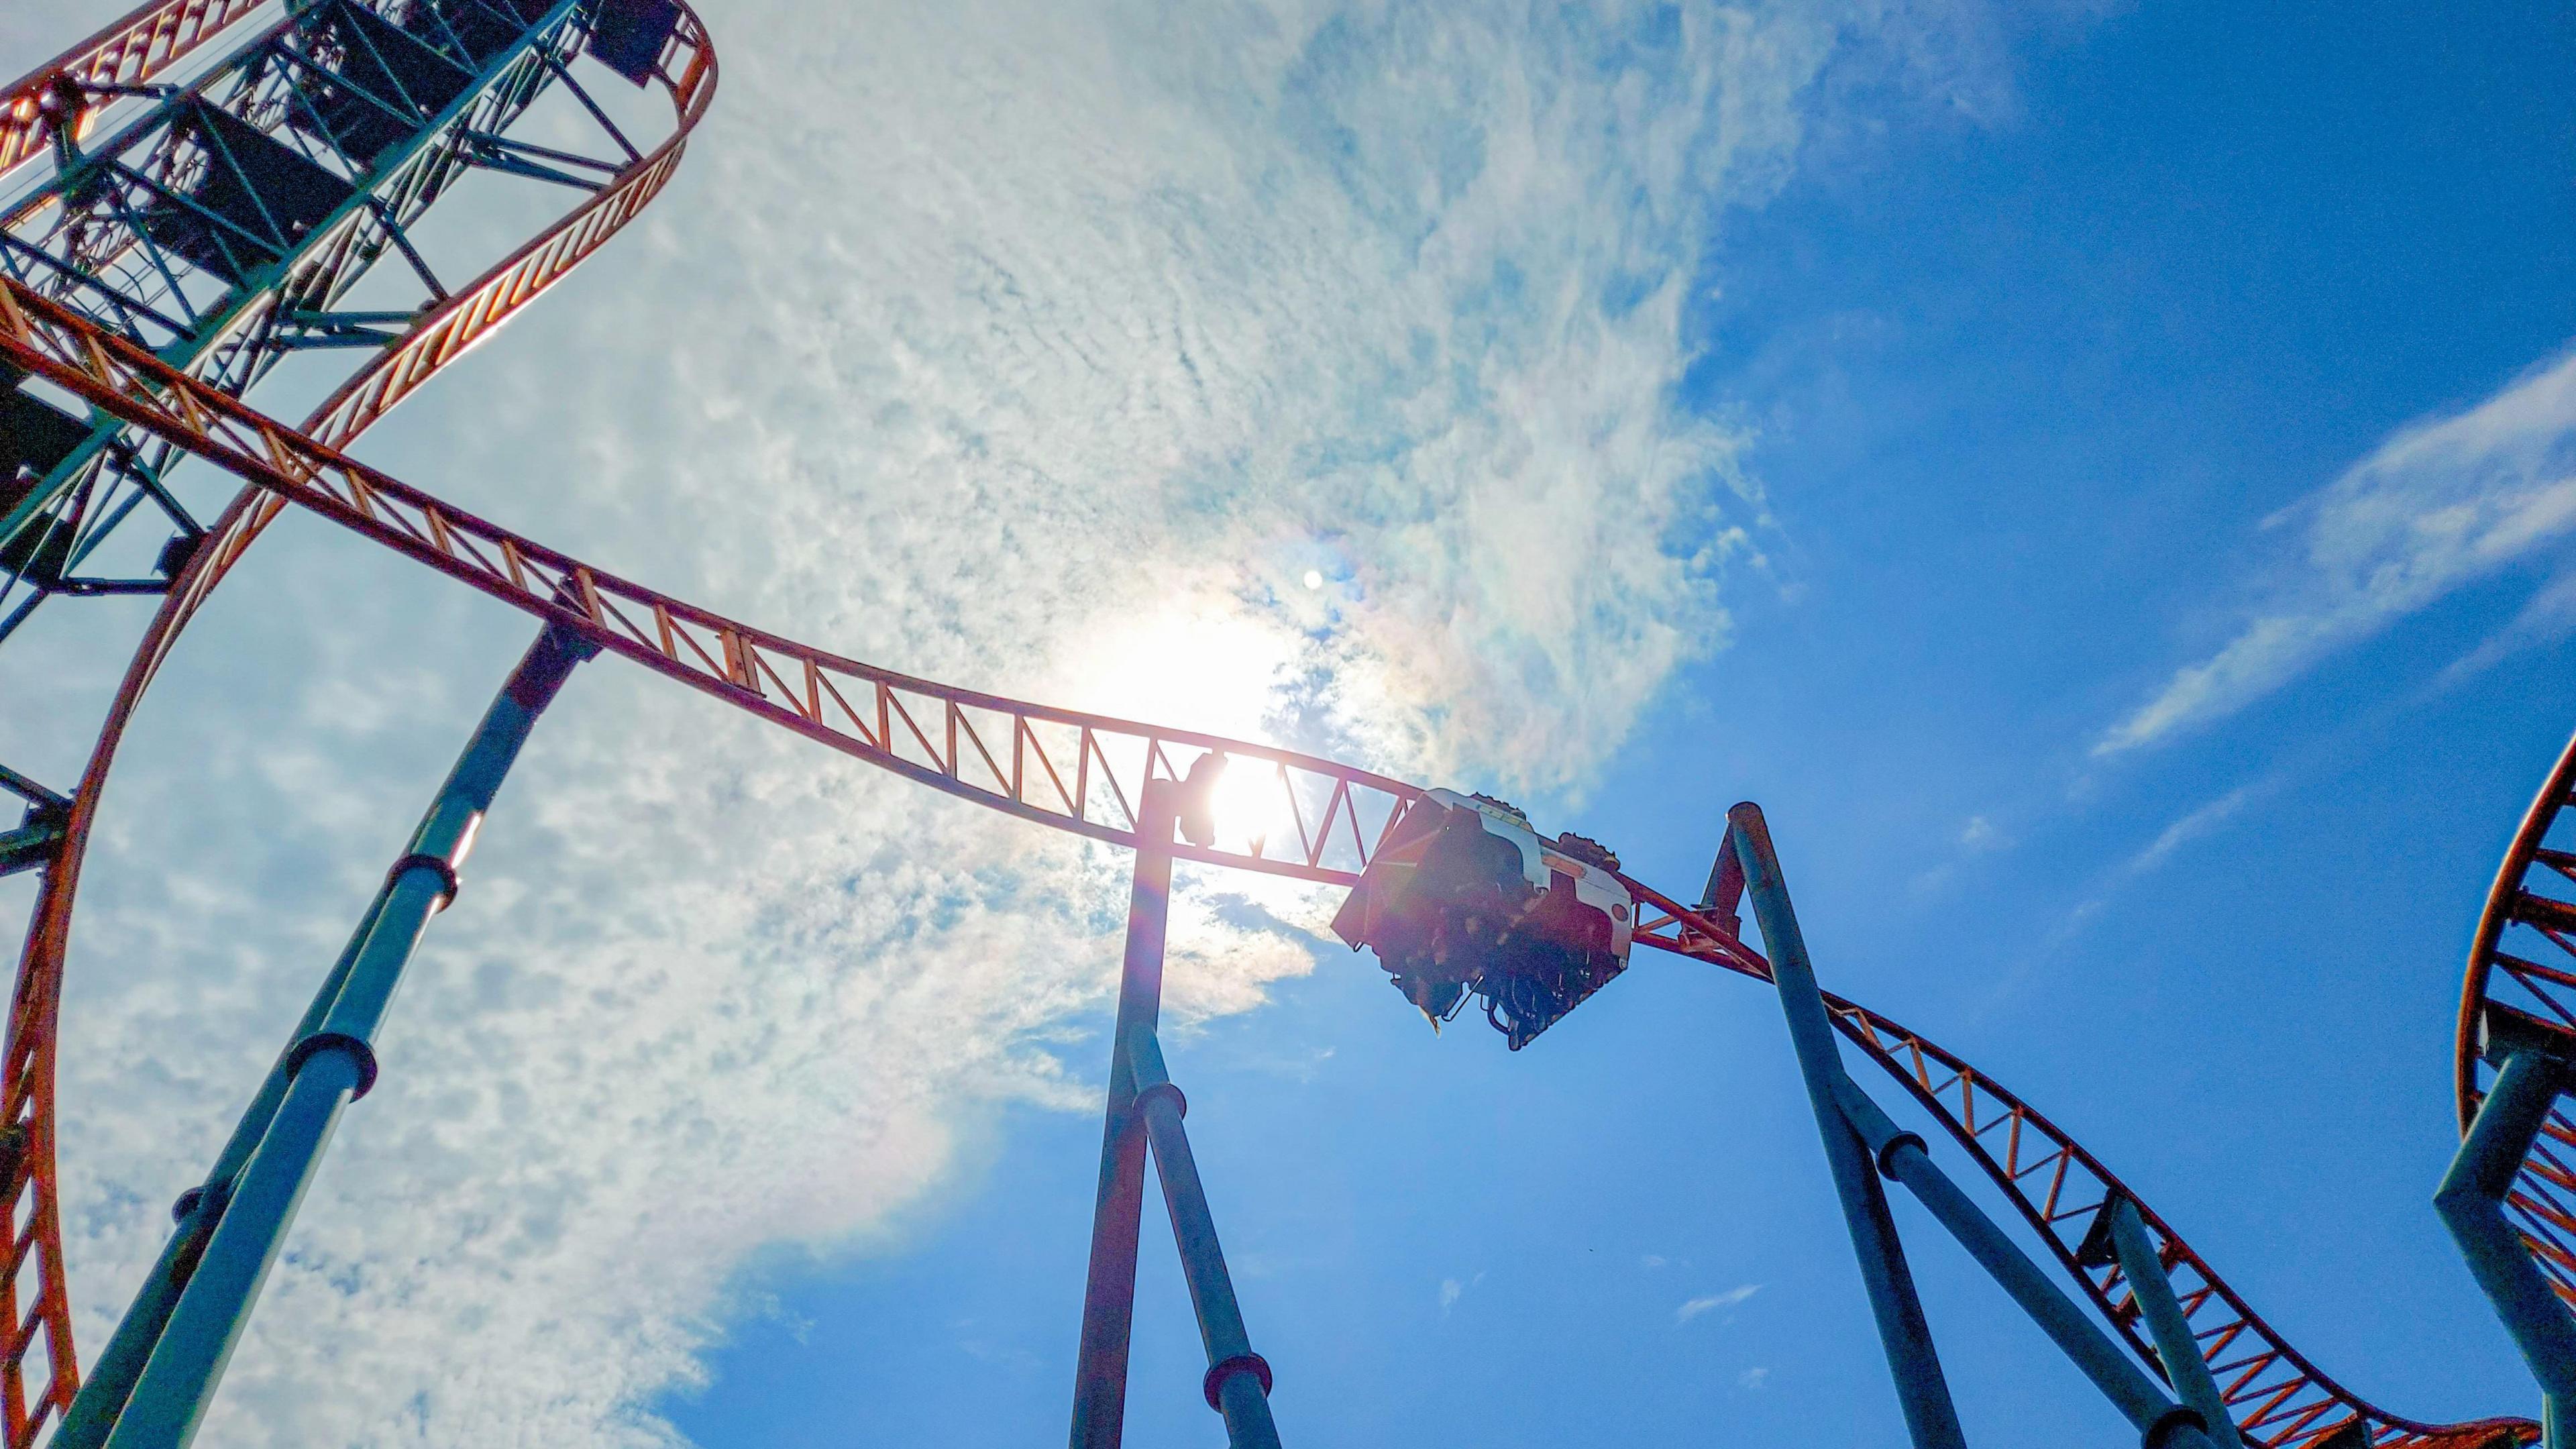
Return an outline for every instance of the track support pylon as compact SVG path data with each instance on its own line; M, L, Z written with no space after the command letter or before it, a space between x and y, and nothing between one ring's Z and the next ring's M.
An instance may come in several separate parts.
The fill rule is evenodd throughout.
M1839 1093L1848 1080L1761 812L1748 801L1730 810L1728 835L1709 887L1712 904L1731 912L1733 903L1719 898L1735 887L1747 892L1771 962L1774 980L1914 1449L1964 1449L1965 1440L1903 1250L1868 1151L1844 1115Z
M1122 1436L1146 1153L1151 1147L1209 1365L1201 1387L1208 1403L1225 1421L1230 1449L1281 1449L1267 1399L1273 1380L1268 1363L1252 1350L1185 1130L1186 1099L1168 1076L1157 1035L1172 863L1171 845L1187 796L1213 787L1214 770L1194 770L1189 783L1153 777L1143 787L1138 816L1138 844L1107 1092L1102 1158L1076 1375L1070 1449L1118 1449Z
M54 1443L56 1449L180 1449L192 1440L345 1106L371 1088L378 1071L371 1043L427 922L455 897L461 868L493 799L534 723L575 667L598 649L571 632L548 627L514 669L240 1121L203 1186L184 1193L172 1209L178 1228L82 1388Z
M2139 1432L2142 1449L2215 1449L2201 1411L2171 1398L1928 1156L1923 1138L1899 1128L1846 1072L1760 808L1748 802L1731 808L1725 849L1735 854L1761 933L1881 1330L1881 1334L1916 1449L1955 1448L1964 1442L1877 1176L1900 1181ZM1712 875L1712 892L1721 889L1720 873Z
M2491 1041L2490 1061L2500 1058L2499 1070L2433 1201L2472 1273L2514 1341L2544 1394L2543 1441L2547 1449L2570 1449L2571 1414L2576 1414L2576 1321L2535 1262L2530 1247L2505 1214L2505 1200L2560 1097L2576 1080L2569 1064L2537 1046ZM2490 1008L2489 1032L2492 1037L2497 1009Z

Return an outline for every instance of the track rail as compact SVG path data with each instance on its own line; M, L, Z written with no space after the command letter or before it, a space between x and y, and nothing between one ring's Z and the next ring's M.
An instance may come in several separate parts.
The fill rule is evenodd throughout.
M516 607L570 624L616 653L826 745L950 794L1109 843L1132 845L1145 771L1184 768L1211 749L1266 772L1279 825L1259 839L1175 847L1183 858L1329 884L1351 884L1402 811L1422 794L1416 787L1310 755L1005 698L898 673L811 647L629 581L444 503L163 364L36 293L9 282L0 315L0 343L14 360L124 421L174 441L286 502L296 503Z
M271 491L245 483L209 530L209 537L175 579L134 655L73 795L62 839L40 885L11 1004L0 1124L0 1201L24 1204L23 1224L0 1263L0 1324L12 1326L0 1346L0 1446L32 1445L50 1416L68 1408L79 1382L60 1233L53 1092L59 996L80 872L101 795L132 713L181 633L213 590L286 504ZM673 104L674 126L665 138L621 169L584 203L418 318L395 345L376 352L307 418L302 433L343 447L559 280L638 215L669 181L716 88L716 60L703 23L685 8L657 73ZM139 86L260 5L229 0L177 0L139 11L25 80L0 105L0 172L31 154L42 129L35 103L59 72ZM33 1302L22 1306L19 1287L31 1258L36 1269ZM41 1347L45 1374L31 1394L29 1359Z
M2576 740L2572 738L2525 815L2502 861L2471 944L2455 1037L2455 1100L2464 1137L2476 1114L2492 1072L2481 1056L2483 1028L2492 1010L2520 1014L2567 1052L2576 1053ZM2576 1308L2576 1117L2563 1097L2550 1113L2505 1202L2536 1262L2562 1301Z
M1275 791L1277 826L1261 839L1175 849L1185 858L1325 883L1349 883L1419 791L1401 782L1295 752L1018 701L907 676L822 651L635 584L450 506L164 366L44 299L12 286L0 299L0 355L287 500L518 608L573 629L648 668L858 759L1009 814L1112 843L1134 844L1135 808L1148 772L1180 775L1207 750L1252 762ZM1826 998L1837 1028L1943 1124L2145 1362L2155 1363L2118 1270L2087 1246L2086 1229L2126 1186L2049 1120L1966 1062L1884 1016L1841 998ZM2508 1417L2440 1426L2400 1418L2373 1407L2313 1368L2142 1202L2139 1210L2176 1280L2177 1293L2247 1440L2270 1449L2517 1445L2537 1438L2537 1425ZM1719 921L1631 881L1656 916L1639 922L1639 941L1767 981L1768 963Z
M2361 1449L2365 1446L2478 1446L2533 1443L2540 1429L2528 1420L2500 1417L2446 1426L2401 1419L2371 1405L2317 1369L2251 1308L2172 1228L2073 1138L2011 1092L1963 1060L1865 1007L1829 996L1826 1003L1835 1025L1934 1115L2007 1197L2143 1362L2157 1364L2126 1282L2106 1247L2095 1247L2094 1228L2100 1212L2121 1197L2136 1205L2223 1398L2247 1443L2275 1449Z
M233 23L262 7L266 0L171 0L130 13L17 82L0 102L0 175L47 149L51 122L42 109L45 95L61 76L95 87L145 86L228 29Z

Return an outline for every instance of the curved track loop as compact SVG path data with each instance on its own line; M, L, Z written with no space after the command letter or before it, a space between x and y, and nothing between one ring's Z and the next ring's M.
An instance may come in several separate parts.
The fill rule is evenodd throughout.
M19 1125L16 1177L0 1200L32 1199L0 1272L0 1322L16 1326L0 1355L0 1447L31 1445L50 1415L67 1408L79 1385L59 1224L53 1089L59 997L80 873L100 798L131 715L178 637L219 582L286 504L276 493L247 483L229 502L165 597L130 663L85 766L55 859L44 875L20 965L10 1013L0 1121ZM306 419L303 434L343 447L589 256L638 214L667 183L715 91L716 61L702 22L686 8L660 74L674 106L674 130L569 214L420 318L397 345L376 353ZM258 4L179 0L135 14L38 75L37 80L77 62L126 84L138 84ZM35 1303L22 1310L18 1286L31 1256L37 1268ZM31 1396L27 1358L41 1343L48 1374ZM0 169L5 169L16 132L0 126ZM118 59L144 50L156 40L149 67ZM23 94L4 116L34 113Z
M60 76L94 87L144 86L247 15L263 7L267 0L169 0L143 6L21 79L0 102L0 175L49 147L50 121L42 111L42 98Z
M2511 1417L2437 1426L2398 1418L2372 1406L2324 1375L2285 1341L2160 1218L2093 1156L2036 1110L1957 1057L1858 1004L1827 997L1834 1024L1934 1115L1995 1183L2003 1186L2019 1212L2144 1362L2156 1363L2127 1286L2110 1254L2089 1239L2099 1212L2116 1198L2128 1198L2138 1209L2224 1399L2246 1442L2276 1449L2360 1449L2366 1446L2450 1446L2454 1449L2529 1443L2540 1437L2536 1423Z
M2571 739L2519 827L2491 889L2468 960L2455 1041L2455 1097L2464 1136L2484 1097L2483 1038L2492 1012L2503 1029L2537 1037L2563 1053L2576 1053L2576 739ZM2539 1265L2562 1301L2576 1308L2576 1115L2563 1097L2544 1124L2542 1135L2520 1169L2505 1202Z
M2362 1449L2366 1446L2448 1446L2452 1449L2533 1442L2540 1431L2530 1420L2506 1417L2448 1425L2425 1424L2386 1414L2317 1370L2233 1290L2143 1201L2068 1134L2007 1089L1952 1053L1869 1008L1825 992L1832 1024L1934 1116L1999 1189L2144 1363L2158 1363L2117 1263L2092 1238L2098 1214L2116 1197L2135 1204L2245 1442L2274 1449ZM1633 882L1641 899L1663 914L1640 919L1637 941L1705 959L1768 982L1769 965L1739 946L1735 956L1710 949L1724 928Z
M872 764L1007 813L1113 843L1134 843L1132 805L1147 771L1179 775L1207 750L1252 763L1274 787L1275 823L1266 838L1177 849L1186 858L1326 883L1348 883L1417 792L1412 786L1315 757L1001 698L902 675L826 653L641 587L448 506L158 364L41 299L12 288L0 308L0 354L274 493L519 608L570 627L643 666ZM2135 1197L2056 1125L1951 1053L1858 1004L1828 996L1835 1025L1938 1120L2009 1200L2144 1362L2155 1363L2117 1270L2088 1248L2086 1230L2113 1196ZM2538 1426L2506 1417L2437 1427L2384 1414L2322 1375L2255 1314L2158 1216L2139 1204L2210 1364L2249 1442L2271 1449L2366 1449L2369 1445L2467 1449L2535 1440ZM1639 922L1641 942L1768 981L1769 964L1723 924L1631 881L1656 916Z

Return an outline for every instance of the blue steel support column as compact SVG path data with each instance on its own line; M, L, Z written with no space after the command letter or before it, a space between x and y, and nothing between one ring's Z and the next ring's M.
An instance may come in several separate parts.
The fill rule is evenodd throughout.
M175 1230L78 1392L50 1449L99 1449L122 1412L147 1359L164 1330L230 1194L230 1185L265 1133L290 1083L292 1055L299 1043L316 1033L339 994L358 952L381 913L394 883L390 873L240 1119L203 1184L182 1194L172 1208Z
M2576 1405L2576 1324L2530 1257L2528 1248L2503 1213L2503 1199L2569 1078L2566 1068L2539 1052L2524 1050L2510 1055L2494 1082L2433 1201L2472 1272L2517 1345L2548 1400L2547 1422L2553 1427ZM2551 1449L2560 1449L2569 1442L2552 1434Z
M2215 1449L2241 1449L2241 1439L2173 1289L2163 1262L2151 1242L2134 1202L2120 1196L2106 1206L2111 1242L2131 1292L2153 1338L2169 1382L2183 1401L2198 1412Z
M213 1178L230 1193L201 1192L189 1216L214 1215L212 1230L192 1270L181 1256L171 1263L185 1279L127 1400L106 1438L107 1449L178 1449L192 1440L345 1105L371 1088L377 1069L371 1042L428 920L450 901L484 815L537 718L577 664L597 653L596 646L549 627L519 662L389 876L357 941L324 989L329 1001L317 1025L292 1044L253 1107L235 1136L256 1141L234 1172Z
M1838 1106L1837 1086L1846 1076L1764 819L1757 805L1745 801L1730 809L1726 848L1735 852L1772 967L1775 981L1880 1336L1915 1449L1965 1449L1964 1438L1884 1195L1865 1150Z
M1170 1080L1154 1031L1145 1028L1128 1040L1129 1071L1137 1090L1137 1109L1146 1127L1210 1367L1203 1382L1204 1396L1225 1421L1230 1449L1280 1449L1280 1439L1266 1399L1273 1380L1268 1362L1252 1350L1183 1124L1187 1100Z
M1905 1184L1943 1226L2140 1432L2143 1449L2211 1449L2199 1411L2169 1400L2142 1369L1930 1160L1919 1137L1901 1130L1847 1076L1837 1085L1842 1112L1888 1176Z
M1151 1032L1158 1022L1172 857L1170 851L1177 818L1179 785L1150 778L1141 793L1137 852L1104 1115L1104 1137L1084 1303L1070 1436L1070 1449L1116 1449L1121 1444L1147 1140L1135 1110L1137 1089L1123 1045L1139 1031Z

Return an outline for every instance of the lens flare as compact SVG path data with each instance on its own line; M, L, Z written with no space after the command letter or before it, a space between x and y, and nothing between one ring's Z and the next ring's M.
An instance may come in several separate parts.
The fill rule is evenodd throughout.
M1266 841L1284 835L1288 819L1286 784L1279 766L1269 761L1245 757L1229 758L1215 788L1213 801L1216 827L1221 841L1260 854Z

